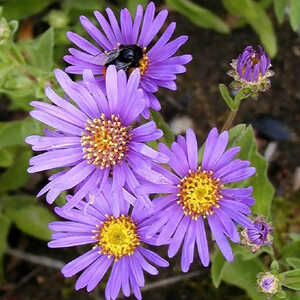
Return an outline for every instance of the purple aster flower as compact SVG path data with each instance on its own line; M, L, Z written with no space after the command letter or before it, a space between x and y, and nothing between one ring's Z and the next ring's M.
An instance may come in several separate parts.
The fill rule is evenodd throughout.
M138 5L134 19L133 20L128 9L122 9L120 13L120 26L111 8L106 9L108 20L98 11L93 12L101 28L97 27L84 16L79 17L81 24L92 39L96 44L96 46L76 33L68 32L67 36L80 50L69 48L70 55L64 57L65 61L72 65L66 68L67 72L75 74L82 74L84 69L88 69L92 70L93 74L104 75L108 65L115 65L118 70L122 69L129 74L136 68L140 69L141 76L140 87L144 90L146 98L146 108L144 111L144 116L149 117L149 112L148 108L151 107L155 110L160 110L161 107L159 102L153 93L157 92L158 87L164 87L172 90L176 90L176 83L175 85L176 74L183 73L186 71L184 66L192 59L191 55L173 56L177 51L187 40L187 36L181 36L172 41L169 41L175 29L175 22L170 23L158 40L154 42L154 40L164 24L168 14L167 10L162 10L155 17L155 4L152 2L147 5L144 15L142 6Z
M251 46L247 46L243 52L238 58L233 60L231 64L232 70L227 73L236 80L232 83L233 88L237 89L244 88L250 88L252 92L256 92L263 91L267 90L270 86L270 81L268 78L274 75L274 71L270 70L271 64L269 56L266 54L261 46L258 46L258 52Z
M76 207L67 211L58 207L55 210L58 215L66 220L49 223L49 228L53 231L52 240L47 245L52 248L62 248L83 245L92 245L91 249L63 267L62 272L65 277L71 277L83 270L76 283L75 288L77 290L84 288L89 292L95 288L111 267L110 275L105 290L105 299L116 299L121 288L124 295L128 297L132 291L137 299L141 299L140 287L144 286L145 280L144 275L144 271L152 275L158 275L158 270L152 264L162 267L168 267L168 262L152 251L144 246L155 244L153 239L147 239L145 235L147 228L147 219L149 212L138 203L134 206L132 210L129 210L130 204L126 201L119 200L118 211L112 208L111 198L114 197L112 188L110 184L106 184L101 191L94 191L90 196L88 202L82 201Z
M34 151L47 151L30 159L28 172L32 173L57 168L66 168L50 177L50 182L37 194L40 196L47 192L46 200L51 204L62 191L76 187L76 193L66 206L70 208L87 195L92 188L104 185L108 178L112 173L113 189L118 196L124 196L129 201L133 203L134 199L127 191L134 194L135 188L147 179L160 180L156 173L151 170L151 163L156 162L165 162L169 159L165 155L154 150L144 143L155 140L162 136L162 131L158 129L153 121L149 122L137 127L135 122L145 107L142 90L138 89L140 76L138 70L132 72L127 82L125 71L117 72L115 66L110 66L107 71L106 90L106 96L97 84L90 70L85 70L83 74L83 82L79 84L72 81L67 74L60 70L55 71L56 77L60 85L72 102L67 101L59 96L50 87L44 91L53 104L35 101L30 104L36 108L30 113L32 117L55 129L54 131L48 130L45 137L37 136L26 137L26 142L32 145ZM143 201L151 203L147 197L142 197Z
M243 229L241 233L242 239L242 244L246 245L254 253L260 249L261 247L270 245L272 243L273 239L271 233L273 230L270 223L267 223L264 217L259 216L254 219L253 224L254 226L251 228L247 228Z
M159 144L160 151L169 157L169 166L176 174L171 173L168 169L161 167L155 167L169 180L169 184L156 185L148 184L138 189L139 192L147 193L166 193L170 195L158 197L153 200L154 211L152 225L148 232L149 237L158 232L157 244L169 244L168 256L173 257L178 251L182 243L181 268L186 273L193 260L195 243L197 246L200 259L204 267L209 265L209 253L204 220L207 220L209 227L218 246L228 262L233 260L232 250L228 241L227 237L237 244L240 240L239 234L236 228L236 223L246 227L253 227L252 223L247 216L250 212L249 206L254 204L254 200L251 196L253 187L241 188L224 187L227 184L244 180L255 174L255 168L249 166L250 162L232 158L240 151L240 147L234 147L224 152L228 142L228 132L225 131L219 135L215 127L209 133L205 145L202 162L198 165L198 150L197 141L193 130L188 129L186 133L186 139L182 136L178 137L177 142L172 143L171 150L163 144Z
M270 272L267 272L263 273L259 273L257 277L257 282L258 286L261 291L262 292L268 294L276 294L280 289L280 281L278 277L274 274Z

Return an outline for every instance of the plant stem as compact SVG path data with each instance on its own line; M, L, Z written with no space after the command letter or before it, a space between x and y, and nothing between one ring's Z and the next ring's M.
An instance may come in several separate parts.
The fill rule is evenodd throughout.
M230 113L229 113L227 118L223 126L222 131L230 129L230 128L232 125L238 111L239 107L235 110L234 111L230 111Z

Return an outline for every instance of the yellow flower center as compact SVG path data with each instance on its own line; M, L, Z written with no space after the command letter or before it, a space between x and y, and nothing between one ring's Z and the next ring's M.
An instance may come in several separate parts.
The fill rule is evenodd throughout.
M81 138L81 144L84 154L83 158L87 159L88 163L98 166L102 169L113 166L120 162L124 157L128 149L128 144L131 138L130 129L127 127L122 125L118 116L112 114L110 119L107 119L105 115L101 114L100 118L93 119L88 121Z
M178 186L180 191L178 195L179 197L178 204L181 205L186 215L190 215L193 219L197 219L201 215L205 217L213 212L213 207L219 207L218 200L222 197L219 192L219 188L222 187L219 183L219 179L212 178L213 172L202 171L200 166L197 171L189 171L189 175L184 177L181 182Z
M144 51L143 57L139 60L139 66L138 66L140 73L141 76L144 75L145 72L149 64L149 60L148 56L147 56ZM137 67L133 67L129 69L129 74L131 74L136 68Z
M136 225L131 218L127 216L122 215L119 217L107 217L108 219L97 226L96 235L94 236L98 241L95 247L99 246L101 248L100 252L105 255L112 256L117 260L126 255L132 255L139 244L140 246L140 240L137 231Z
M142 76L145 72L148 66L149 62L149 60L146 54L144 53L142 58L139 61L139 67L140 73Z

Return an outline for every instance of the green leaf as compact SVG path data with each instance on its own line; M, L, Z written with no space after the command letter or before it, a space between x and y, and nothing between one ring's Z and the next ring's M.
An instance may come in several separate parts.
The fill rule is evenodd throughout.
M280 274L281 282L282 285L291 289L293 289L299 291L300 291L300 269L295 269L297 270L287 271L285 272Z
M263 252L264 252L265 248L261 249L263 250L258 251L255 253L253 253L248 249L241 245L237 244L233 244L231 245L234 255L239 255L240 257L243 261L250 260L258 256Z
M298 0L290 0L290 22L291 26L294 31L298 31L300 26L300 1Z
M11 196L7 195L3 195L1 198L1 206L5 209L3 210L12 209L14 210L24 208L33 205L37 203L37 199L36 198L32 196L20 195L15 195Z
M34 205L30 205L19 209L9 209L5 211L5 214L14 222L18 229L32 236L42 240L49 241L51 237L51 233L48 227L48 223L57 220L52 213L44 207Z
M64 0L62 4L63 8L68 11L71 9L86 10L101 10L103 7L104 2L103 1L95 0L73 1L75 0Z
M213 283L216 288L218 288L221 282L223 274L224 267L226 263L226 261L223 256L221 252L217 249L216 250L213 257L212 256L211 265L211 276Z
M229 130L229 139L228 143L227 148L230 148L238 145L246 130L246 125L244 124L238 124Z
M289 258L286 258L287 263L295 269L300 269L300 258L291 257L287 257Z
M274 8L275 14L279 23L281 24L282 23L284 19L285 13L286 8L289 3L289 0L274 0Z
M291 300L300 300L300 293L295 293L294 291L286 290L286 299Z
M10 122L4 122L0 123L0 148L8 147L9 146L25 146L24 138L23 137L21 133L21 129L23 125L23 121L12 121Z
M43 135L43 127L42 123L30 117L28 117L22 122L21 131L21 135L23 139L24 141L26 137L33 135Z
M300 233L297 233L293 232L289 234L289 236L292 240L293 241L300 241Z
M17 0L10 0L5 2L3 6L3 16L8 19L24 19L29 16L33 15L43 10L55 0L21 0L23 1Z
M152 110L151 111L151 115L153 120L156 124L156 126L162 130L164 134L162 138L167 145L170 146L175 139L174 135L170 128L164 120L162 116L159 112Z
M280 291L274 295L275 299L286 299L287 295L285 291L282 290ZM290 300L291 300L291 298L287 298Z
M6 249L7 243L7 237L9 232L11 221L10 223L10 219L3 215L0 215L0 280L1 282L4 278L3 265L3 256Z
M12 165L14 157L13 158L13 153L7 149L0 149L0 167L2 167L6 168Z
M271 20L261 5L252 0L223 0L223 4L228 11L235 15L246 19L246 20L256 32L259 35L261 42L268 53L272 57L276 56L277 50L277 44L276 37Z
M223 99L227 105L232 111L236 110L236 108L233 101L232 97L231 97L228 89L226 85L222 84L219 84L219 90Z
M256 277L258 273L264 271L264 266L257 257L251 260L243 261L239 255L236 255L233 262L226 262L223 272L222 280L228 283L239 287L245 290L248 294L253 300L265 300L265 296L258 292L256 285Z
M18 154L16 159L13 165L2 174L1 173L0 180L0 190L1 192L5 192L15 190L25 185L29 179L31 175L27 173L28 163L29 160L32 155L32 151L28 149L22 148L21 149L21 153Z
M227 34L230 32L230 28L221 18L217 16L207 9L200 6L190 1L186 0L166 0L167 5L171 8L182 14L186 17L192 22L198 26L209 29L212 29L220 33Z
M234 98L234 104L236 110L239 107L241 100L248 98L250 96L249 89L247 88L243 89L241 89L239 90Z
M247 180L240 183L233 184L233 186L247 186L252 185L253 189L253 197L256 199L255 204L251 207L252 212L258 214L266 216L268 218L270 214L270 210L271 204L274 194L274 188L268 179L267 174L267 163L263 157L257 152L257 147L254 132L251 126L245 127L238 125L238 127L235 127L229 131L230 136L229 143L230 147L236 146L240 146L241 150L237 157L244 160L249 160L252 166L256 168L256 172L254 176L253 176ZM231 140L234 139L234 142Z
M50 28L40 36L34 48L35 50L33 54L35 57L35 66L39 67L42 71L48 72L52 71L53 65L53 59L54 37L54 32L53 28Z
M267 169L268 165L264 158L258 153L255 146L255 151L252 156L250 160L252 165L256 168L256 172L254 176L250 178L249 182L253 187L253 197L257 200L251 209L253 213L264 215L268 218L270 215L270 211L272 200L274 196L275 190L269 180L267 176Z
M135 16L137 6L140 4L144 7L147 5L148 1L149 0L127 0L127 4L126 6L130 12L133 17Z
M300 250L299 252L300 246L300 240L298 240L290 243L282 249L282 257L286 259L289 257L291 257L300 258Z

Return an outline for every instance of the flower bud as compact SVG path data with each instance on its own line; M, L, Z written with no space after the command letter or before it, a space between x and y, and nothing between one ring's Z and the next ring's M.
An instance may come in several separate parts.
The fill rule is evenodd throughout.
M251 46L247 46L237 59L233 59L231 64L232 68L228 73L234 80L231 85L233 89L238 90L244 88L249 88L250 93L256 94L259 92L265 91L270 88L270 81L268 78L274 75L274 71L270 70L271 65L269 56L266 54L261 46L258 46L258 52Z
M252 228L246 228L241 231L242 240L241 238L241 240L242 244L249 248L253 253L257 252L261 247L270 245L272 243L273 239L271 232L273 232L273 230L271 226L271 224L266 222L264 217L260 216L259 216L254 219Z
M280 281L278 277L274 274L270 272L266 272L264 273L259 273L257 277L257 283L259 288L261 292L268 294L276 294L280 289Z
M49 13L47 18L50 26L54 28L62 28L68 25L69 19L68 17L63 11L59 10L51 10L51 12Z

